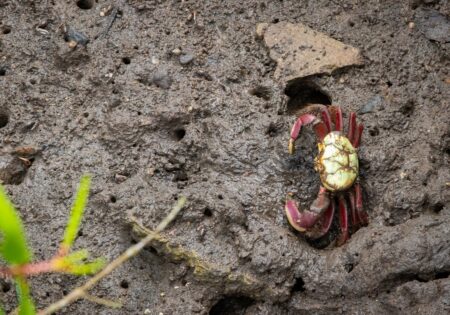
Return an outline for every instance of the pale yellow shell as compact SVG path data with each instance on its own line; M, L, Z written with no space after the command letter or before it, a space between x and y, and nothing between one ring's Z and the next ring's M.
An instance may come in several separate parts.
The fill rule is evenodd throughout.
M352 145L348 138L344 136L341 132L335 131L328 134L318 146L319 150L319 154L316 158L315 163L316 170L319 172L322 184L328 190L333 192L346 190L352 186L358 175L359 169L358 157L356 150Z

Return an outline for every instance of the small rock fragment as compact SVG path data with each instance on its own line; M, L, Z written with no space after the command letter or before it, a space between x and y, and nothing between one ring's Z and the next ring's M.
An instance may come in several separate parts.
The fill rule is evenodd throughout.
M77 31L70 27L67 27L65 32L64 39L65 41L69 42L69 46L72 48L79 44L83 46L87 45L89 41L88 37L82 33Z
M179 56L182 52L180 48L177 48L173 49L171 53L178 56L178 54Z
M159 62L160 62L158 57L154 56L152 56L151 59L151 63L155 65L159 64Z
M265 30L266 30L269 25L269 23L258 23L256 27L256 38L261 39L264 37Z
M115 174L115 182L117 183L121 183L127 180L128 177L125 175L119 174Z
M194 60L194 55L189 53L186 53L182 54L179 58L180 63L183 65L184 65L188 64Z
M373 112L373 111L383 103L383 97L379 95L375 95L365 104L364 104L358 112L360 114L364 114Z
M450 18L447 16L440 13L439 11L427 8L420 8L417 12L415 17L415 21L419 29L427 39L444 43L450 42Z
M16 185L20 184L23 180L27 172L27 168L22 161L18 158L8 154L6 155L0 155L0 182L7 184L12 184Z
M270 50L270 57L277 62L277 67L275 71L275 78L283 78L283 80L288 81L316 74L331 73L335 70L347 66L364 64L359 49L344 44L322 33L316 31L302 24L294 24L286 22L280 22L275 24L270 24L266 29L264 33L264 41L266 45ZM264 29L264 24L262 25L257 25L257 29Z
M157 70L152 77L151 82L152 83L159 87L163 89L169 89L172 83L172 79L171 78L166 70Z

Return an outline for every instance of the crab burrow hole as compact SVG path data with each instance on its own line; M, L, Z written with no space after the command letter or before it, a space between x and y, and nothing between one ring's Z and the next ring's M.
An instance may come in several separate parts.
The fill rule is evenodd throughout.
M0 128L2 128L6 126L8 124L9 120L9 116L8 112L4 109L0 107Z
M255 302L253 299L246 296L228 296L221 299L213 305L209 312L209 315L222 315L241 314L246 314L246 309L253 305Z
M87 10L91 9L94 5L95 4L95 0L78 0L76 3L76 4L79 8L83 10Z
M175 128L173 132L174 136L174 137L177 141L181 141L185 136L186 135L186 131L185 128L179 127L180 128Z
M5 35L10 34L12 29L10 26L4 25L1 29L1 33Z
M289 82L286 87L284 92L289 98L287 105L287 110L288 114L297 115L299 110L300 110L309 104L316 104L331 105L332 101L331 97L318 85L310 80L306 79L298 79Z

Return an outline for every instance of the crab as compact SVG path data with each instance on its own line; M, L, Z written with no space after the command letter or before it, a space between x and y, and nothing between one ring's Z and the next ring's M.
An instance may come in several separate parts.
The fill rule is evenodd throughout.
M336 205L339 210L339 218L340 234L337 240L338 247L343 244L349 239L348 203L350 207L351 227L355 229L368 224L368 217L363 208L362 192L358 177L359 173L359 165L357 152L363 131L363 125L356 122L356 116L354 112L350 113L347 134L343 129L343 115L340 106L309 105L297 119L292 127L289 142L289 154L295 154L295 142L299 135L302 126L311 124L318 140L318 154L314 161L315 169L320 175L321 184L318 195L308 210L299 210L291 192L287 195L285 207L286 216L291 226L296 230L305 234L309 239L317 239L325 236L330 229L335 215Z

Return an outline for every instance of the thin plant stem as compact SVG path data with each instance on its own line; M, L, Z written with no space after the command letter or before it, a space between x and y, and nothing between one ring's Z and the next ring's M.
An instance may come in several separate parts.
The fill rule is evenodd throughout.
M136 255L149 243L158 235L154 234L152 235L148 235L140 241L126 250L125 252L111 262L106 266L101 271L91 278L83 285L77 288L72 291L62 299L50 305L45 309L37 313L40 315L49 315L63 308L79 299L84 297L91 288L95 286L98 282L124 263L128 260ZM186 197L180 197L177 203L163 221L159 224L155 230L156 233L163 231L175 218L184 206L186 202Z

